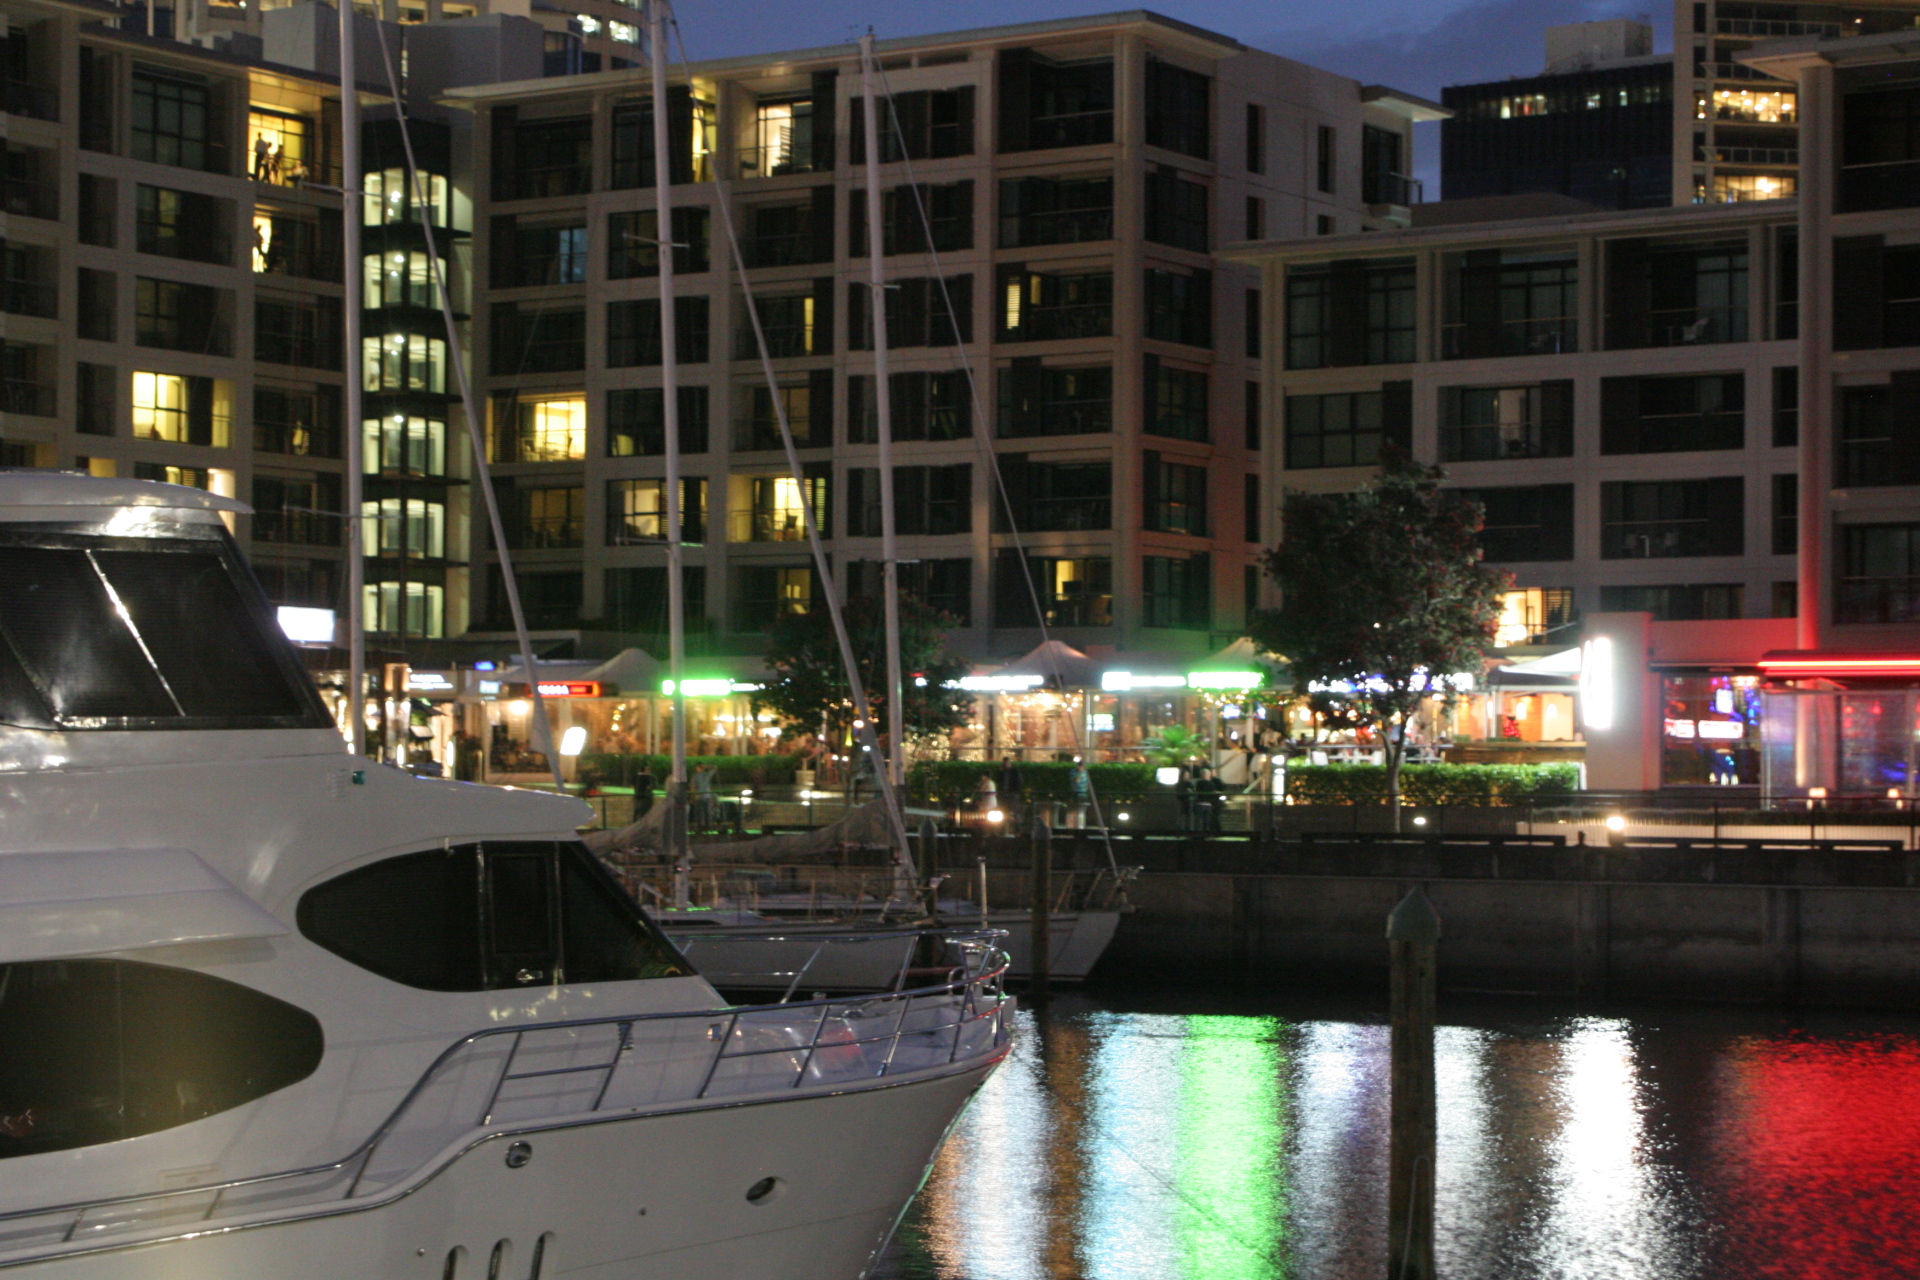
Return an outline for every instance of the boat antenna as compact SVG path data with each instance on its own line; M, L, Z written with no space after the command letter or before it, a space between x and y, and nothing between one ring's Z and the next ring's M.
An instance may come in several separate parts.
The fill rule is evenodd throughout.
M360 119L352 0L336 0L339 25L338 69L341 92L342 231L344 292L343 309L344 368L343 409L346 423L344 495L345 550L347 558L348 740L354 756L366 755L364 550L363 541L364 462L361 331L364 284L361 265L362 183Z
M460 391L478 489L485 504L531 702L531 733L535 747L546 757L557 792L566 793L561 763L553 741L511 555L488 462L468 365L464 356L443 264L438 254L432 222L432 203L419 173L406 112L383 22L376 19L375 28L387 81L396 110L410 200L419 217L447 337L447 351ZM357 459L363 427L358 417L361 353L357 338L360 271L358 225L365 212L351 196L346 207L344 244L349 247L346 273L350 344L346 353L349 457ZM350 86L343 96L353 103L351 121L343 108L343 159L350 155L354 166L345 182L358 191L358 107ZM351 67L350 0L342 0L342 67ZM356 494L359 486L359 464L349 461L348 486ZM349 505L350 523L358 524Z
M901 658L898 572L886 288L884 276L884 230L875 85L874 37L871 28L858 40L861 52L866 186L865 196L870 285L869 314L872 328L873 376L878 438L878 481L882 542L885 651L885 686L882 693L888 720L888 758L884 765L896 786L905 785L903 679Z
M837 588L791 431L791 426L784 402L777 393L778 382L743 251L732 216L727 184L717 171L713 180L717 196L715 203L745 295L745 311L751 327L790 474L800 488L802 521L843 665L849 681L850 700L855 713L854 728L862 746L879 758L877 735L869 703L839 601ZM885 769L875 769L882 800L897 844L901 873L910 880L917 877L900 791ZM681 54L685 58L684 41L681 37ZM676 39L680 32L675 21Z
M666 836L673 867L673 908L688 909L691 856L687 817L686 725L684 685L685 638L678 385L678 365L671 188L672 179L666 71L668 0L649 0L648 33L651 88L659 300L667 574L669 672L671 707L671 764L667 792Z

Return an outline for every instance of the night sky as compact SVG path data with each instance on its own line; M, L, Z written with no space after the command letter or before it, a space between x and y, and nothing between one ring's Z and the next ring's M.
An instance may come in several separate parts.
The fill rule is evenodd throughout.
M1670 49L1671 6L1652 7L1650 0L1314 0L1310 3L1276 3L1272 0L1162 0L1141 7L1236 38L1241 42L1361 79L1437 99L1441 86L1539 73L1543 64L1543 30L1552 24L1618 17L1649 17L1655 28L1657 50ZM696 59L822 46L855 39L869 25L882 38L1114 12L1131 6L1097 0L972 0L945 4L913 0L675 0L688 52ZM1429 200L1437 194L1437 125L1418 129L1416 173L1426 179Z

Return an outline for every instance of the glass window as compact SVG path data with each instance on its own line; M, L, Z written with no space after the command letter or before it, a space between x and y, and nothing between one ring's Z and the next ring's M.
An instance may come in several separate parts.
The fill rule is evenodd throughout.
M1148 433L1168 438L1204 442L1209 439L1208 402L1209 378L1205 370L1187 370L1162 366L1152 357L1148 357L1151 379L1150 400L1147 406L1148 420L1144 428Z
M200 537L152 539L10 532L0 535L0 597L9 603L0 613L0 721L75 729L140 727L147 720L172 729L185 721L269 727L306 727L326 720L252 583L242 578L222 528L209 525Z
M420 499L380 498L363 500L361 510L363 521L363 543L369 556L440 559L445 557L446 508L444 503Z
M1034 177L1004 180L1000 185L999 241L1002 248L1111 240L1113 213L1113 181L1110 175L1062 178Z
M363 339L363 388L367 391L415 391L443 395L445 387L445 339L401 333Z
M1288 368L1311 368L1410 362L1415 358L1416 316L1416 274L1410 258L1352 260L1292 269L1287 273L1286 358Z
M365 305L368 309L408 306L426 308L437 307L435 273L429 256L423 251L391 250L367 255L363 258Z
M1048 274L1016 267L1002 269L1000 278L999 325L1001 337L1007 341L1041 341L1108 336L1112 335L1113 281L1111 272Z
M1609 482L1602 485L1602 558L1655 558L1742 554L1744 544L1743 481L1739 476L1683 481Z
M1835 622L1844 624L1906 622L1920 621L1920 524L1893 523L1842 526L1842 572L1835 607Z
M606 539L609 546L662 544L666 538L665 481L658 479L611 480L607 485L607 524ZM681 539L696 544L705 540L706 479L698 477L688 477L681 480Z
M1793 91L1775 91L1746 88L1719 88L1712 91L1711 112L1715 119L1752 123L1793 124L1797 122L1797 94Z
M563 397L523 401L518 406L515 460L527 462L578 461L586 456L586 397L582 394Z
M1148 512L1148 527L1159 532L1178 533L1204 537L1208 532L1208 471L1206 467L1159 460L1156 455L1149 455L1148 465L1154 468L1150 481L1151 506Z
M657 388L620 388L607 392L608 456L662 456L665 451L663 391ZM683 386L678 389L680 448L682 454L705 453L708 447L709 391L705 386Z
M366 474L437 476L446 475L446 422L441 419L395 413L363 421L363 463Z
M1377 465L1386 435L1381 391L1286 397L1286 464L1289 469Z
M1037 626L1027 574L1040 598L1047 626L1112 626L1112 561L1106 556L1066 557L1026 557L1023 568L1021 552L1007 549L998 554L994 577L994 626L1008 628Z
M437 584L410 581L367 583L363 592L363 605L370 630L402 636L441 638L444 633L444 606L445 588Z
M579 485L540 485L515 488L512 492L512 504L507 515L509 544L516 549L560 549L581 547L584 540L584 488Z
M1443 359L1562 353L1578 349L1578 261L1572 250L1480 250L1448 255L1444 261Z
M320 1024L311 1014L274 997L208 974L147 963L103 958L0 964L0 1159L69 1150L157 1133L232 1109L305 1079L319 1065L325 1044Z
M1203 553L1185 558L1143 556L1143 626L1159 628L1209 629L1211 625L1211 556Z
M135 437L180 442L188 441L187 419L188 413L187 378L183 376L137 371L132 374L132 418Z
M210 84L202 77L177 75L141 64L133 69L131 104L131 152L134 159L212 172L225 170L225 149L220 143Z
M248 142L252 177L256 180L295 187L309 176L310 152L310 122L305 118L253 106L248 113Z
M812 169L813 116L814 104L810 98L759 102L754 113L752 151L742 158L742 176L779 176L787 173L806 172Z
M1105 433L1112 430L1112 376L1111 367L1061 368L1043 366L1037 360L1019 361L998 373L999 403L999 433L1003 438Z
M448 227L448 179L443 175L418 173L418 189L410 200L406 169L401 167L370 172L365 175L363 205L364 224L371 226L417 223L424 212L430 224L437 228Z

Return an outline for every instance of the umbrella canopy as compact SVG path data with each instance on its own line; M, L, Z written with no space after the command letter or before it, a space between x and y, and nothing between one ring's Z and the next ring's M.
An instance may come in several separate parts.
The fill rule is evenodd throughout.
M1062 689L1098 688L1100 683L1100 664L1086 654L1059 640L1048 640L1026 655L995 673L1000 676L1034 675L1042 677L1054 687Z

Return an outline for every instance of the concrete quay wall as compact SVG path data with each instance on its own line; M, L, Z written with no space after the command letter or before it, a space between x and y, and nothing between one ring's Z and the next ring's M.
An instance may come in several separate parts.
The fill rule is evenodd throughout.
M1630 850L1566 849L1488 857L1488 851L1400 846L1394 849L1312 850L1310 871L1283 850L1267 850L1271 871L1145 871L1129 890L1137 910L1124 919L1095 979L1321 986L1381 986L1386 982L1385 920L1393 905L1416 884L1424 885L1443 921L1438 971L1443 989L1603 997L1769 1002L1920 1010L1920 855L1886 852L1661 850L1653 857ZM1026 876L1005 870L996 875L995 898L1002 903L1026 900Z

